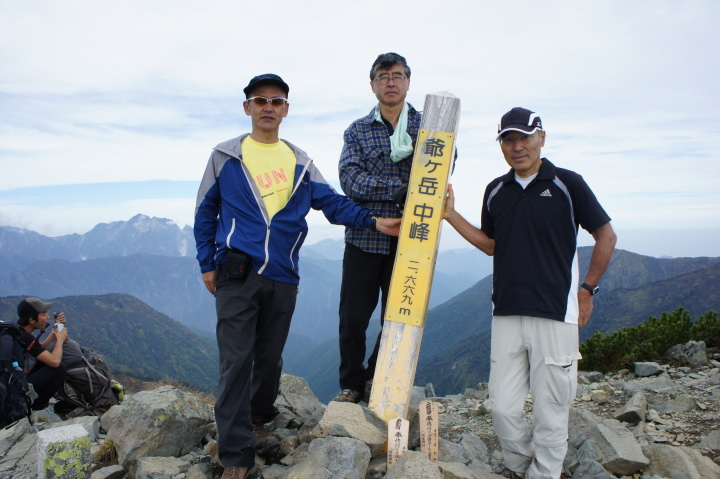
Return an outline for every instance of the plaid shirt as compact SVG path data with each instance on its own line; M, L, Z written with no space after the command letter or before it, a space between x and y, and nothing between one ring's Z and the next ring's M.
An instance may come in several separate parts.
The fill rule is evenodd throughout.
M344 133L344 144L339 164L339 177L341 186L346 196L362 206L369 209L379 216L389 218L399 218L401 213L394 203L392 198L402 185L409 183L413 154L395 164L390 158L391 147L389 131L385 124L374 119L375 107L369 114L353 122ZM382 233L346 227L345 241L352 244L369 253L389 254L390 238ZM422 114L408 104L407 131L411 138L414 146L418 135Z

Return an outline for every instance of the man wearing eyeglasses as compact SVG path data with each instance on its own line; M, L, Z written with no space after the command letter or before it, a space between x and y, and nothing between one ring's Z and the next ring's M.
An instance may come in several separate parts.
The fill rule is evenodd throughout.
M344 144L339 163L339 177L342 189L350 199L386 217L400 218L411 170L412 156L422 115L405 101L410 85L411 70L404 57L395 53L386 53L378 56L370 69L370 87L378 101L368 115L353 122L344 132ZM376 339L373 351L365 368L366 332L371 316L381 296L381 324L383 316L397 247L397 239L373 232L346 228L339 315L340 366L339 371L340 392L334 400L355 403L368 400L379 347L380 335Z
M225 468L223 479L240 479L253 476L255 452L267 455L275 453L279 443L265 425L279 413L275 406L282 366L282 355L296 301L299 279L299 250L307 235L308 228L305 218L311 208L322 211L331 223L398 236L400 220L384 218L342 196L329 186L306 153L290 143L279 138L279 126L288 113L288 85L275 73L255 76L245 88L244 112L251 118L251 132L217 145L212 153L198 192L194 231L202 277L207 289L216 297L217 323L216 330L220 360L220 375L215 411L218 433L218 454Z
M504 477L532 479L560 477L567 448L569 406L576 393L577 362L580 358L577 330L588 322L593 308L593 296L599 292L598 284L612 256L616 238L608 216L582 177L575 172L557 167L540 153L547 137L540 118L535 112L522 108L513 108L500 119L497 136L503 155L512 170L488 184L483 201L480 228L473 226L454 209L454 192L449 188L445 218L464 238L487 254L494 256L493 275L493 314L491 338L491 366L489 388L493 423L502 448L505 464ZM595 244L584 282L580 281L577 257L577 233L579 225L592 234ZM534 432L530 432L522 410L529 390L532 396Z

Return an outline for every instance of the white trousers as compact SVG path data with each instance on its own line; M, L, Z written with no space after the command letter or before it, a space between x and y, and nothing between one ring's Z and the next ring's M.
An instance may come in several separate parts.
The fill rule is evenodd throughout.
M492 323L491 350L491 366L489 387L493 424L503 451L505 466L527 479L558 479L561 475L564 458L567 451L569 406L576 393L577 383L577 362L580 358L578 325L542 318L523 316L495 316ZM533 430L532 434L522 411L529 390L531 392L533 408Z

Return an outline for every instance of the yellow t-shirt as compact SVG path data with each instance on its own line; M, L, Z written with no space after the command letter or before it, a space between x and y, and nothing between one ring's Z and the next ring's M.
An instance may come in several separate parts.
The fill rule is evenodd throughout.
M273 144L258 143L249 136L242 141L241 149L243 160L250 172L260 192L270 219L287 204L292 190L296 163L296 158L294 153L286 143L279 141Z

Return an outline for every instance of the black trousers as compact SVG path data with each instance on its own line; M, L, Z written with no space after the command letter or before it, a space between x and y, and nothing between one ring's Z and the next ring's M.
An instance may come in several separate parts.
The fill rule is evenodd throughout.
M49 406L49 401L64 383L66 375L66 366L62 363L57 367L51 367L38 361L27 376L28 382L32 384L35 391L39 397L33 402L31 406L33 410L41 410Z
M282 364L282 356L297 298L298 285L279 282L262 276L251 269L243 279L230 279L226 270L221 266L218 272L216 296L217 323L216 332L219 351L220 374L215 411L218 433L218 456L224 466L253 467L255 455L255 440L250 416L263 416L267 421L279 413L274 405L278 393Z
M381 295L381 326L383 321L388 293L397 247L397 238L391 238L390 255L368 253L349 243L345 244L339 311L339 329L340 361L339 376L341 389L364 390L365 381L371 379L374 375L381 335L378 334L373 350L368 360L367 368L364 364L366 349L366 332L372 314Z

